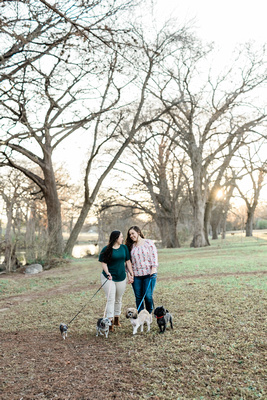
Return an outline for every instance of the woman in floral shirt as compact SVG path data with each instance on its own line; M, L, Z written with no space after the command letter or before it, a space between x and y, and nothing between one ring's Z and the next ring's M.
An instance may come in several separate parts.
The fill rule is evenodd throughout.
M139 312L144 308L144 302L140 305L143 298L146 292L145 301L145 305L148 312L152 313L154 307L153 298L153 292L156 284L158 263L158 257L157 250L152 240L145 239L139 227L133 225L128 231L126 240L126 244L130 252L134 276L134 280L132 284L136 299L136 304L137 310L140 304Z

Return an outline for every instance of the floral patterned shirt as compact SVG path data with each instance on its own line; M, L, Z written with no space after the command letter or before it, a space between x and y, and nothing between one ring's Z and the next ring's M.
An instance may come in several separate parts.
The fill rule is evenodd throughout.
M132 268L135 276L141 276L150 275L152 266L158 268L158 257L157 250L152 240L146 239L143 245L137 246L132 248L131 253Z

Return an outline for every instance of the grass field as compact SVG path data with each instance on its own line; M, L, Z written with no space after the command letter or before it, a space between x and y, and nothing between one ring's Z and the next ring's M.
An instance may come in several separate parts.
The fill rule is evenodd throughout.
M0 277L1 355L1 399L78 399L168 399L183 400L232 399L236 400L267 399L266 383L266 313L267 243L265 237L241 238L233 236L224 241L214 241L210 247L198 249L181 248L159 250L160 267L154 296L155 306L164 305L173 314L174 330L168 329L164 335L159 334L155 318L150 333L138 333L134 338L129 321L122 315L122 327L109 335L108 339L94 336L96 319L102 316L105 308L105 298L102 290L90 301L100 284L100 265L95 257L81 260L71 260L67 265L32 276L17 274ZM84 309L69 327L69 336L65 342L61 338L58 327L61 322L68 323L85 304ZM134 296L129 284L123 299L123 309L134 304Z

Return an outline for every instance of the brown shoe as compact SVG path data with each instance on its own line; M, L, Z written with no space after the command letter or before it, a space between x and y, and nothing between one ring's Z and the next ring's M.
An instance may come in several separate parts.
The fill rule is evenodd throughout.
M111 320L111 325L109 327L109 332L114 332L114 327L113 320Z
M114 319L114 326L121 327L121 325L119 321L119 316L115 316Z

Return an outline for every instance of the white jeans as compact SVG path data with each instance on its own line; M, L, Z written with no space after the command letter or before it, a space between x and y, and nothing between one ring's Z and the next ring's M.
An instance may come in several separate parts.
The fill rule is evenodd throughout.
M106 317L111 318L115 316L119 316L121 313L122 301L122 297L125 291L126 287L126 279L124 280L119 282L115 282L111 280L108 280L103 287L104 290L107 298L106 313ZM106 280L106 279L102 273L101 274L101 284L103 284Z

